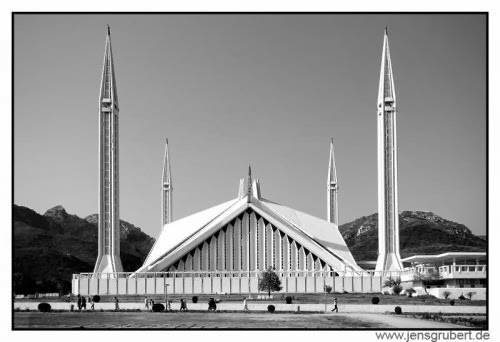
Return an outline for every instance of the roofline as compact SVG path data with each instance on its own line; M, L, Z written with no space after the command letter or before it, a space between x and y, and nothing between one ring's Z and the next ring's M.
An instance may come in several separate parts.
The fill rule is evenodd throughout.
M419 259L438 259L442 258L458 256L461 257L475 257L473 256L480 257L486 257L488 253L484 252L447 252L437 255L416 255L402 259L403 262L406 262L415 261Z

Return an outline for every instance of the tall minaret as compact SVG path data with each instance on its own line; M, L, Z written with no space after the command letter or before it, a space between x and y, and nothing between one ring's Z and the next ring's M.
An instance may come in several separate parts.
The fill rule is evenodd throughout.
M162 227L166 224L172 222L172 192L173 190L171 177L170 162L168 146L168 139L166 140L165 151L163 168L162 181Z
M107 31L99 103L99 210L98 233L98 256L93 273L106 273L123 272L120 254L119 184L118 155L119 149L118 140L118 119L119 109L110 36L110 29L108 24Z
M396 122L396 99L387 30L387 27L385 30L381 65L377 112L378 116L378 220L379 246L378 257L376 267L376 271L398 271L403 269L399 251L399 227L398 204L397 171L397 145Z
M334 148L333 139L332 137L330 147L330 154L328 171L327 190L327 220L333 223L338 226L338 204L337 195L339 187L338 188L336 169L334 155Z

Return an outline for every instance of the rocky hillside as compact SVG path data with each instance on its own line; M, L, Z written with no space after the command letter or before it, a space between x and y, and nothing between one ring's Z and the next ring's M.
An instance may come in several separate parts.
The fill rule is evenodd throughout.
M13 227L14 231L13 242L13 266L14 282L18 293L29 293L50 291L57 292L57 288L68 288L72 273L92 272L96 261L98 232L97 227L97 215L91 215L83 219L75 215L68 214L62 206L57 206L46 211L43 216L30 209L25 207L13 205ZM120 254L123 266L125 271L133 271L141 266L154 242L152 238L130 223L121 220L120 225Z
M402 258L417 254L437 254L451 251L458 252L486 251L488 241L475 235L464 225L447 220L430 212L412 211L404 211L399 215L400 229L400 246ZM358 261L376 260L378 247L378 214L368 215L342 225L338 228L357 262Z

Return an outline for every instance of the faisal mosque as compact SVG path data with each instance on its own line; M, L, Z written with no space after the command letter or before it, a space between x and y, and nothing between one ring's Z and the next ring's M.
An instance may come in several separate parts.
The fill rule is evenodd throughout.
M272 268L282 280L282 293L324 292L324 286L332 286L334 291L361 292L381 292L385 278L397 276L417 289L419 285L416 275L428 268L429 258L410 257L408 261L401 259L399 249L397 134L396 129L397 106L387 29L384 30L377 105L378 187L378 256L374 270L365 270L357 264L338 229L338 184L334 153L334 144L331 138L326 191L327 219L315 217L263 197L259 180L252 177L250 165L246 179L240 179L237 197L197 213L177 220L173 220L173 190L168 141L166 141L161 185L162 229L142 266L134 272L124 272L120 258L119 221L119 145L118 134L119 108L109 26L108 25L105 47L99 102L99 186L98 255L93 273L73 274L73 294L113 294L120 295L155 294L172 293L186 294L207 293L257 293L259 276L262 271ZM440 261L434 267L446 267L451 279L455 279L457 261L475 259L478 267L470 271L469 278L486 278L485 253L446 253L439 256L428 256ZM403 263L411 263L410 267L404 268Z

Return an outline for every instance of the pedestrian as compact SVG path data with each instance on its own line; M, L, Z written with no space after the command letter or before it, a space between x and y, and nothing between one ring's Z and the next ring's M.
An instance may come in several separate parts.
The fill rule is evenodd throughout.
M81 310L82 304L82 300L80 294L78 294L77 301L77 306L79 311Z
M91 310L94 311L94 307L95 303L93 299L93 297L89 297L89 301L91 306Z
M81 306L86 312L86 300L85 296L82 296L81 299Z
M171 309L171 305L172 301L170 300L167 301L167 306L166 310L169 311L173 310Z
M115 310L119 310L119 301L117 297L115 295L114 299L115 303Z
M151 298L149 302L150 302L150 308L152 311L154 304L154 300Z
M243 311L249 311L247 304L247 299L246 297L242 298L244 299L243 302Z
M334 298L334 309L333 307L332 312L335 311L338 313L337 298Z
M187 311L187 303L185 298L181 298L181 304L180 311Z
M149 301L146 295L144 302L145 302L145 307L148 311L149 309Z

